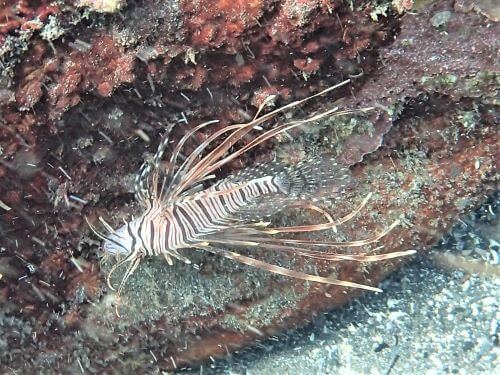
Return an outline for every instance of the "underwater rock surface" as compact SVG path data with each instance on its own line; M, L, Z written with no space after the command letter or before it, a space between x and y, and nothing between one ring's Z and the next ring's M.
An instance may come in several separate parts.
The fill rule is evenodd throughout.
M130 2L40 2L30 8L21 0L0 3L0 298L0 370L36 370L51 372L147 370L182 368L224 355L278 332L304 324L316 314L339 307L360 294L357 290L307 283L273 275L196 251L188 254L197 268L176 262L171 268L161 258L144 261L130 280L120 299L105 286L105 275L110 265L99 261L99 245L83 219L96 223L99 215L115 225L136 211L131 185L142 160L155 151L166 125L178 121L174 141L192 126L211 119L221 119L212 131L236 122L248 121L268 96L274 94L276 107L310 95L350 77L350 87L331 92L282 117L302 118L337 106L342 109L377 105L382 108L366 116L357 115L326 119L291 133L289 139L276 139L254 153L239 159L219 175L265 160L267 155L289 163L320 150L335 155L339 163L350 167L358 184L344 199L329 203L329 210L341 218L372 192L373 197L357 217L326 236L332 241L366 238L398 219L404 223L376 244L392 251L427 248L447 232L458 216L478 205L498 186L499 141L498 137L499 27L493 19L448 0L419 6L410 14L396 14L408 5L363 1L346 1L145 1L140 6ZM340 279L376 285L404 260L370 264L303 262L296 258L258 253L259 258L297 269L335 275ZM278 218L285 223L315 219L308 211ZM206 133L193 136L191 150L210 134Z

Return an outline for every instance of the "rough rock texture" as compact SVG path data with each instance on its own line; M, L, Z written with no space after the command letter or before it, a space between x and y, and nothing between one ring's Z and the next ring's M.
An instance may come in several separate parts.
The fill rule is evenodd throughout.
M375 245L392 250L423 249L443 236L460 214L481 202L490 191L498 188L498 41L499 25L470 9L445 0L419 8L417 14L396 15L386 3L314 1L144 1L140 6L130 2L44 3L22 11L13 1L0 3L0 58L3 67L0 84L0 368L71 372L86 371L180 368L220 356L272 334L307 322L313 315L341 305L360 294L356 290L304 283L271 275L196 251L189 254L197 268L177 263L170 268L160 258L144 261L119 299L105 287L104 276L110 265L98 261L98 243L86 226L84 218L96 224L98 215L115 224L137 211L132 193L132 180L145 157L154 152L167 123L179 122L172 137L174 141L193 125L216 117L222 121L211 130L249 119L268 95L275 95L275 105L283 105L351 77L352 85L316 99L278 119L301 118L333 107L352 108L377 105L382 108L369 114L330 118L290 133L293 143L285 137L273 141L220 171L219 175L265 159L266 154L291 163L312 152L327 151L352 170L358 183L344 199L326 204L337 217L347 214L371 191L374 197L357 217L325 238L340 240L366 238L398 219L404 223ZM369 264L311 262L254 251L253 255L285 266L375 285L402 261ZM298 211L275 219L285 223L316 219L312 214ZM186 154L209 135L208 131L193 137ZM395 9L409 8L401 2ZM28 27L36 18L37 28Z

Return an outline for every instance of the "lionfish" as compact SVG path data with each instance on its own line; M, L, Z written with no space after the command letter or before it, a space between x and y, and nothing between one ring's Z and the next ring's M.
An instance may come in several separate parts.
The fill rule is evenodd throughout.
M414 254L413 250L374 255L364 254L350 255L327 251L332 248L365 246L376 242L398 225L398 220L384 230L368 239L343 242L317 241L276 236L282 234L316 232L335 228L355 216L367 203L369 195L348 215L336 220L326 211L314 204L320 196L339 195L348 184L350 177L348 169L337 165L333 158L323 155L308 158L292 166L274 163L243 169L206 187L214 172L228 163L272 138L305 124L317 121L328 116L335 116L374 109L369 108L353 111L339 111L335 108L309 118L278 125L256 136L248 143L238 148L236 146L244 137L278 114L349 82L345 81L316 94L261 115L266 102L262 104L251 122L227 126L216 131L200 144L182 162L178 163L183 147L193 134L217 122L213 121L202 123L186 133L173 149L161 183L159 176L160 163L168 144L173 125L167 127L164 138L152 160L144 162L136 178L135 185L136 198L143 209L142 214L115 230L101 218L99 218L110 234L105 236L89 223L90 228L104 241L103 249L106 254L122 257L111 269L107 277L108 288L115 290L111 284L111 276L118 267L129 264L119 286L118 294L145 256L163 256L170 266L174 258L189 264L190 260L182 253L187 249L201 249L262 270L303 280L376 291L382 291L375 287L306 273L272 264L225 248L255 248L289 253L300 256L330 261L372 262ZM325 216L325 222L295 226L273 227L267 218L287 208L304 208L313 210Z

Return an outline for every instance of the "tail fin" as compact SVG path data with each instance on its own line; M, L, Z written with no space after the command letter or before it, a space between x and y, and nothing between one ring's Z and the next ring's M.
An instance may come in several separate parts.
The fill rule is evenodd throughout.
M290 196L302 198L327 197L336 195L346 189L352 180L351 176L348 169L338 165L334 158L324 155L304 160L296 165L288 168L280 173L277 177L277 183L281 192Z

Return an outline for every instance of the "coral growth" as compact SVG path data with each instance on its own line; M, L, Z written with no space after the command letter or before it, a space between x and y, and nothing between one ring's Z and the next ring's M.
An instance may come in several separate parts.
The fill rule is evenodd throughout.
M279 106L304 97L350 77L353 85L318 99L279 119L284 121L335 107L350 108L378 105L370 114L327 119L293 132L268 144L217 172L218 176L269 157L292 162L310 153L328 152L351 169L358 182L349 197L328 207L341 217L370 193L374 197L355 220L324 236L334 239L363 238L399 218L403 224L378 244L394 250L421 249L437 240L462 212L480 202L496 184L498 165L496 95L499 83L494 57L498 47L498 26L478 13L454 10L450 2L440 1L425 7L419 14L398 15L411 2L388 2L298 1L143 1L140 7L127 3L115 14L81 13L67 3L60 11L43 2L14 14L8 28L1 19L3 42L0 56L4 69L0 83L0 369L76 372L129 371L133 368L151 372L194 364L219 356L284 329L303 324L315 314L342 305L357 295L356 291L304 283L260 272L195 251L188 254L197 268L178 263L170 267L160 260L144 261L120 299L106 288L103 276L110 264L99 260L99 244L85 224L85 218L96 224L100 215L115 224L135 211L132 187L137 168L156 148L167 125L175 122L173 142L202 121L218 118L221 122L190 138L186 155L214 131L230 123L250 120L260 105ZM371 264L302 262L297 258L256 253L264 259L303 270L374 285L398 266L398 262ZM0 5L1 15L24 3L7 1ZM23 25L36 18L42 21L41 28L22 31ZM299 221L310 213L302 212L295 217L279 217L283 222ZM44 9L52 9L49 17L39 18Z
M15 0L3 0L0 3L0 46L5 42L7 35L14 33L16 31L39 30L50 15L56 14L60 12L59 5L53 2L41 0L37 1Z

